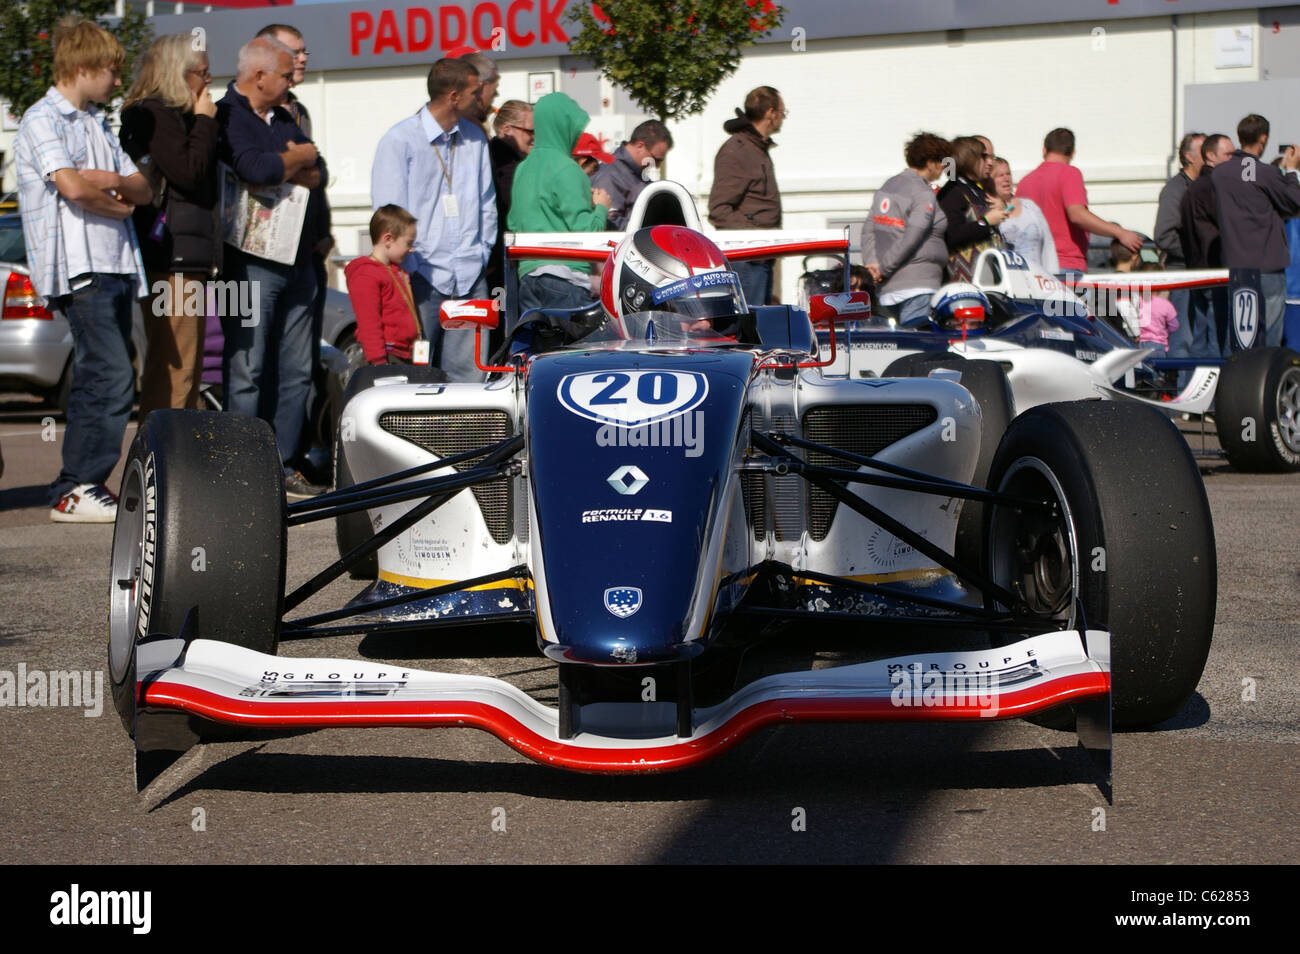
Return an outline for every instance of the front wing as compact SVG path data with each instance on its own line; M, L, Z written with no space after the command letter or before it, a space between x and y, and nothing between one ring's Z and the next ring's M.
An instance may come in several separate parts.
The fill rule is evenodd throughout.
M682 738L676 732L676 706L670 702L604 702L579 706L573 736L561 737L558 711L503 680L482 676L428 672L369 661L278 657L206 639L152 638L137 645L136 780L141 788L199 739L200 720L254 729L277 730L350 726L471 727L486 730L532 760L575 771L601 773L649 773L684 768L719 754L759 728L777 723L967 721L1020 718L1067 704L1075 704L1081 741L1101 760L1100 768L1109 777L1109 633L1091 630L1050 632L995 649L902 656L827 669L770 675L747 685L719 705L693 710L691 735Z

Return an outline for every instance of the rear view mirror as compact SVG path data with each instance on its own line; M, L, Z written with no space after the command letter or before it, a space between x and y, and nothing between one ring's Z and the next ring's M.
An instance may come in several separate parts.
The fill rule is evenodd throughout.
M813 295L809 300L809 319L815 324L828 324L839 322L867 320L871 316L870 295L864 291Z
M496 299L479 299L475 300L445 300L440 307L440 324L443 329L495 329L500 324L500 302Z

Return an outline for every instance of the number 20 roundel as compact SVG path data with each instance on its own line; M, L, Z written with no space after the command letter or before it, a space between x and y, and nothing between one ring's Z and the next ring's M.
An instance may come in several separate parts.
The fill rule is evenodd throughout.
M694 409L703 402L708 393L708 379L698 372L658 370L614 370L565 375L558 384L558 397L562 405L573 413L596 422L624 427L640 426L670 419Z

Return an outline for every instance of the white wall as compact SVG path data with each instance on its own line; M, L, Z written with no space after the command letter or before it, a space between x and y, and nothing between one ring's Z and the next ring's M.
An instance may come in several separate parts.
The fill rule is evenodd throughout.
M725 137L722 126L750 88L764 83L782 89L790 112L773 153L790 227L821 227L829 220L865 215L874 188L903 167L902 144L922 128L950 137L975 131L989 136L1019 176L1040 162L1042 135L1059 124L1073 128L1079 141L1078 157L1096 212L1143 231L1151 231L1158 191L1165 181L1177 137L1174 94L1174 38L1169 17L1119 22L1098 36L1087 23L967 31L957 44L938 33L809 42L802 53L776 43L752 49L701 115L671 124L677 144L669 158L670 175L702 197L708 195L714 154ZM299 93L317 118L317 138L334 171L330 192L339 225L365 225L371 152L382 132L422 102L422 70L384 69L316 77ZM1215 28L1253 23L1251 14L1183 16L1179 29L1179 82L1255 80L1258 69L1216 70L1213 66ZM498 101L525 97L528 71L559 68L555 58L506 62ZM628 129L641 117L629 116L623 121ZM610 116L595 121L608 128Z
M829 221L864 218L874 189L903 167L902 146L916 131L927 130L949 137L972 133L988 135L1019 177L1040 162L1042 136L1054 126L1072 127L1078 140L1077 164L1083 171L1095 212L1146 233L1152 230L1158 193L1172 168L1174 146L1182 132L1183 84L1258 80L1258 15L1248 11L1178 17L1176 60L1173 19L1165 17L1116 22L1099 35L1088 22L966 31L955 43L942 33L811 41L801 53L782 43L752 48L701 115L670 124L677 144L669 157L668 172L703 200L711 183L713 157L726 135L721 128L749 89L766 83L782 90L790 112L772 153L782 191L787 226L820 228ZM313 115L316 139L331 167L330 195L340 253L353 256L369 218L370 165L375 146L385 130L424 103L425 68L384 68L310 75L298 93ZM1256 51L1253 68L1219 69L1214 66L1215 29L1253 25ZM558 57L505 61L497 102L526 98L528 72L559 69ZM600 116L593 127L629 130L642 116ZM11 152L12 133L0 133L0 147Z

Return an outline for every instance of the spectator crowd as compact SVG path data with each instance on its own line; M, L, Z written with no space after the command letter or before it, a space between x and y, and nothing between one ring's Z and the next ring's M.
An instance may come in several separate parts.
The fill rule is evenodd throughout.
M303 82L310 53L299 29L281 24L268 25L239 50L236 76L214 102L209 59L187 33L159 37L149 48L125 97L117 136L101 107L115 97L125 56L117 39L90 20L68 18L54 31L54 85L22 118L15 145L23 223L33 286L71 326L75 356L61 471L50 488L51 519L70 522L111 522L117 502L105 483L118 459L133 398L130 346L133 300L142 297L148 343L139 406L141 425L155 408L198 408L205 350L220 354L223 403L229 411L261 417L273 428L289 496L318 494L326 481L313 469L306 417L319 356L328 257L334 245L325 188L329 171L313 140L311 117L292 89ZM487 298L505 285L503 233L622 231L639 196L674 144L662 121L644 121L611 153L587 130L589 115L565 93L548 93L532 105L512 99L493 109L501 75L489 56L468 49L431 65L424 102L379 139L371 169L371 250L345 269L362 351L369 364L430 363L453 381L479 380L481 359L471 335L442 335L438 307L449 298ZM931 295L948 281L968 281L980 251L1012 247L1034 267L1072 279L1086 272L1090 234L1110 238L1116 262L1139 263L1143 236L1091 212L1071 130L1057 127L1044 137L1041 163L1017 181L987 136L918 134L903 146L904 169L877 189L861 233L863 266L854 279L874 284L879 302L905 323L927 314ZM1284 222L1300 214L1300 149L1288 145L1271 165L1263 161L1270 124L1255 114L1238 124L1235 143L1225 134L1188 134L1178 146L1181 169L1161 191L1154 240L1168 268L1259 268L1265 343L1280 344L1290 250ZM779 229L783 204L771 150L789 112L780 91L760 85L736 109L714 163L707 219L717 229ZM1227 293L1217 288L1144 303L1133 332L1171 355L1219 356L1229 347ZM220 197L227 175L254 193L292 194L303 215L296 246L273 258L226 240ZM598 299L598 282L587 262L519 261L519 308L586 308ZM773 301L773 261L734 265L750 307ZM206 283L218 276L253 290L252 315L214 308Z

